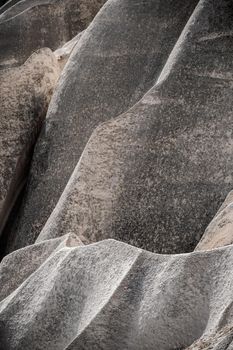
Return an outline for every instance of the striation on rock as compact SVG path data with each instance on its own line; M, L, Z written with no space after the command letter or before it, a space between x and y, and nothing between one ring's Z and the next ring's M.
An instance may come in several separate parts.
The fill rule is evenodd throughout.
M6 0L1 0L0 4L0 15L1 14L11 7L15 5L18 1L21 1L19 0L12 0L4 1ZM3 2L3 5L1 5L2 4Z

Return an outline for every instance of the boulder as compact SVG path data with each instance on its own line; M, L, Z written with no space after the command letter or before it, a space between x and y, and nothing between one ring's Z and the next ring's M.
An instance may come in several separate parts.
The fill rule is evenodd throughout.
M56 83L60 73L60 68L55 56L50 49L40 49L31 56L22 66L0 71L0 89L1 93L0 104L0 112L1 116L0 123L0 235L1 233L9 214L25 182L32 151L34 145L43 121L46 115L48 105Z
M87 29L74 49L62 74L57 88L49 107L45 126L40 136L35 149L28 185L21 210L12 231L10 251L34 242L59 199L72 173L93 130L101 123L116 117L129 109L154 85L159 76L161 71L195 6L198 1L190 1L185 3L181 0L175 2L171 0L142 0L135 2L128 0L109 0L101 10ZM132 134L137 124L136 120L132 124ZM113 185L117 187L117 172ZM152 203L153 216L157 210ZM104 147L104 141L100 141L101 145L99 151ZM111 163L108 159L105 165L109 168ZM130 139L125 139L122 144L126 145ZM130 146L127 151L132 154L133 150ZM114 134L111 143L115 146ZM98 170L95 166L94 173Z

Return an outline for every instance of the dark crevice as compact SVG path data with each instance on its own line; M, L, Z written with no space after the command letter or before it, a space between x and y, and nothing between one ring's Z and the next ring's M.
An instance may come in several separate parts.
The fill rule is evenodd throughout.
M19 194L9 216L5 226L2 232L0 239L0 261L2 260L7 253L6 251L8 243L10 237L10 233L12 229L14 221L15 218L19 210L22 203L23 198L25 190L26 184L25 184Z

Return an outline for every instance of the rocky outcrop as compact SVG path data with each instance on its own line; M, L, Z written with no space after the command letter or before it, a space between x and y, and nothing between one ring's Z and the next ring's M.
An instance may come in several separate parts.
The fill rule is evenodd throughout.
M6 9L0 16L0 69L7 67L19 65L23 63L34 51L42 47L48 47L53 50L61 46L87 27L102 5L104 4L105 0L32 0L26 0L18 2L14 5Z
M165 1L156 0L134 2L126 0L110 0L98 14L75 47L62 75L55 93L51 102L47 116L47 123L39 139L35 150L27 192L17 221L12 233L12 239L11 250L34 242L54 208L72 173L93 130L101 123L119 115L135 104L155 82L185 24L194 8L197 1L190 1L184 5L183 1Z
M181 349L205 349L230 350L232 345L232 330L233 250L232 246L210 251L176 255L160 255L148 252L126 244L112 240L108 240L82 247L76 242L74 237L70 235L24 248L10 254L2 260L0 274L1 278L0 307L0 331L3 350L39 349L60 350L92 349L114 350L124 349L131 350L154 349L162 350Z
M46 114L48 105L55 85L60 73L60 69L57 61L50 49L41 49L30 57L22 66L10 69L0 70L0 89L1 93L0 106L0 112L1 116L0 123L0 235L17 197L25 182L27 172L33 147Z

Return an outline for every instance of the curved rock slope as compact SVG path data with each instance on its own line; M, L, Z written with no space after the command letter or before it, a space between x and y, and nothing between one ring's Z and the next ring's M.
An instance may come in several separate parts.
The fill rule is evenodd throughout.
M233 142L232 133L228 126L232 124L232 73L233 69L232 56L232 3L227 1L205 1L199 3L172 52L157 82L143 98L128 111L117 118L101 125L94 131L74 172L56 208L41 233L42 237L55 237L68 232L73 232L83 237L84 241L91 242L106 238L115 238L148 250L166 253L185 252L193 250L218 207L232 187L233 159ZM29 231L25 224L22 232Z
M91 21L106 0L21 0L14 5L6 9L0 16L0 69L10 66L15 66L21 64L37 49L43 47L50 47L53 51L75 36L79 32L85 29Z
M21 211L12 234L11 250L34 242L39 233L55 206L71 175L92 132L97 125L122 113L137 102L142 96L155 82L158 77L184 26L196 5L196 1L187 2L166 0L133 1L129 0L110 0L105 5L85 32L75 47L62 75L48 111L46 125L40 137L36 147L27 191Z
M93 350L97 349L108 350L145 350L199 349L231 350L233 345L233 310L232 306L233 290L233 246L210 251L176 255L160 255L148 252L121 242L108 240L82 247L71 234L57 239L45 241L16 251L4 258L0 266L0 325L1 345L4 350L46 349L51 350Z
M60 68L55 56L50 49L41 49L30 57L22 66L10 69L0 70L0 89L1 93L0 104L0 204L0 234L17 197L25 182L25 178L28 168L31 152L46 114L49 102L55 85L60 73Z

